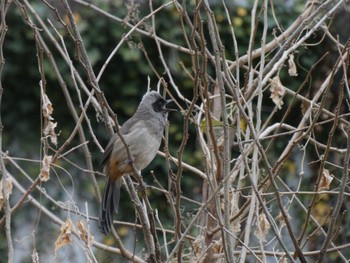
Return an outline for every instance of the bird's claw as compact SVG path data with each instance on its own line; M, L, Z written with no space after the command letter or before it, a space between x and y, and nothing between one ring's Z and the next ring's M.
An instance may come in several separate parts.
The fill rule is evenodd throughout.
M147 184L142 181L141 183L137 184L135 188L136 188L137 192L142 192L146 190L148 186Z

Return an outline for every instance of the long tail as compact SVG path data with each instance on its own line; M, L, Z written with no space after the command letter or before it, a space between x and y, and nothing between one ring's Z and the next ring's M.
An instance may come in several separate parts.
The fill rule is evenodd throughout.
M99 227L101 232L106 235L110 232L112 224L113 224L113 214L115 210L116 214L118 211L120 195L120 190L121 180L119 179L115 181L114 181L109 178L107 178L100 207L99 216Z

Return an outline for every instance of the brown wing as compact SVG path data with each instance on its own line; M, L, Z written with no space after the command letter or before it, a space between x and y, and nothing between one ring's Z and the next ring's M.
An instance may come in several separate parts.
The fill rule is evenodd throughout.
M114 144L119 138L118 134L114 134L107 145L101 159L99 168L102 170L108 159L113 149L114 145Z

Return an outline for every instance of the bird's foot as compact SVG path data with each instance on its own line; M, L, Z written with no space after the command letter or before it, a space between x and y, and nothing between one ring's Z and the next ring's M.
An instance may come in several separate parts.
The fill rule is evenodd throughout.
M142 192L146 190L148 186L145 182L141 181L141 183L137 184L136 187L135 187L138 192Z

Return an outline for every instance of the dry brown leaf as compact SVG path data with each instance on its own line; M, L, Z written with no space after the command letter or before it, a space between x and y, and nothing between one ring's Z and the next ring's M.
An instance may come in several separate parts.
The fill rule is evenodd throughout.
M265 213L263 213L259 215L258 220L256 223L257 226L260 225L261 233L260 232L258 226L256 229L254 233L254 234L258 239L262 238L262 241L265 242L266 242L266 237L271 226L269 222L266 217Z
M86 243L87 243L88 237L88 233L83 222L80 220L78 220L77 225L78 232L82 240Z
M86 244L87 244L91 241L93 240L93 236L91 234L89 235L87 230L83 222L84 221L78 220L77 225L78 232L80 237L85 243ZM88 239L89 237L89 241Z
M32 260L33 263L39 263L40 261L39 255L35 247L34 249L31 256Z
M279 222L281 227L284 227L286 224L285 220L281 212L280 212L275 219ZM292 219L292 218L288 212L287 210L286 212L287 218L288 220Z
M284 255L280 257L279 262L280 263L288 263L287 257Z
M282 99L286 89L282 84L279 77L277 76L272 79L270 89L271 93L270 97L275 104L279 109L281 109L283 104L283 100Z
M43 116L51 120L52 119L51 115L53 112L53 107L51 102L46 94L42 92L42 106Z
M202 251L201 243L203 242L203 238L200 236L199 235L196 239L196 240L193 241L193 250L196 255L199 255Z
M50 169L52 161L52 156L45 155L42 162L42 166L41 171L39 176L41 181L45 182L49 180L50 178Z
M332 173L331 175L329 171L330 170L324 169L323 170L322 175L319 185L319 191L324 190L328 190L333 179Z
M55 255L59 249L64 246L72 243L72 238L71 236L72 232L73 224L70 218L68 218L62 226L61 228L61 232L57 239L55 243Z
M6 178L6 186L5 184L6 192L6 199L7 201L12 193L12 188L13 188L11 179L10 178ZM0 182L0 212L2 209L4 201L3 190L2 191L3 187L3 178Z
M45 95L44 89L42 85L42 81L40 81L39 84L41 89L42 105L43 116L48 119L52 119L51 114L53 113L53 109L52 104L50 100L46 94Z
M57 126L57 122L48 121L47 125L44 130L44 134L45 136L49 136L51 143L53 143L56 147L57 145L57 134L55 133L55 129Z
M288 73L291 76L296 76L298 75L296 65L294 61L294 55L292 54L289 55L288 66L289 66Z
M212 248L213 252L217 254L222 253L223 249L223 246L221 241L217 240L213 240L212 243Z

